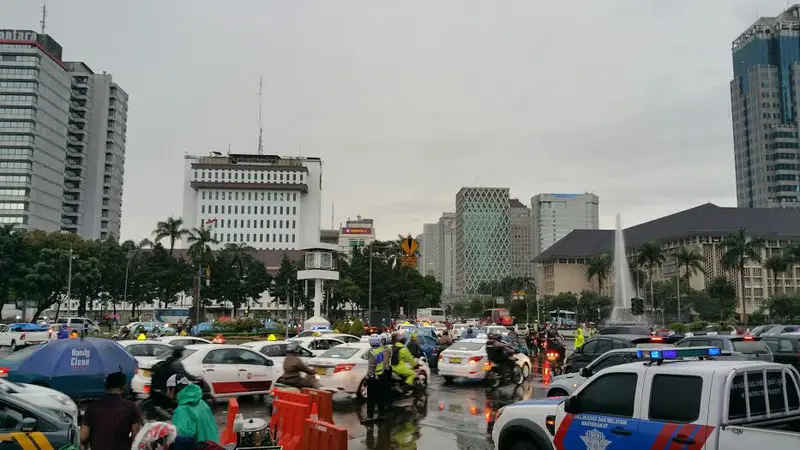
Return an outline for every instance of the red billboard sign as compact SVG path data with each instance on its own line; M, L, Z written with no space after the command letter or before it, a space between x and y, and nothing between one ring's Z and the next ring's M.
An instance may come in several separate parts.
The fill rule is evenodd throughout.
M355 227L351 228L347 227L349 228L343 228L341 234L356 234L361 235L365 234L369 234L373 233L371 228L361 227Z

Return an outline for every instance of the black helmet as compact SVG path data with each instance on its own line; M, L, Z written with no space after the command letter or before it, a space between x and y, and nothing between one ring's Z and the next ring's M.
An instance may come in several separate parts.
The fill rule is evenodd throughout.
M185 349L181 346L177 346L173 348L171 358L174 359L179 359L183 356L184 350Z
M491 333L486 337L491 341L497 341L501 340L501 335L497 333Z

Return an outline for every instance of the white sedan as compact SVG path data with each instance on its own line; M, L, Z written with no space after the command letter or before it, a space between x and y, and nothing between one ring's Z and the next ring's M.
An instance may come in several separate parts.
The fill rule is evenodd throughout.
M49 411L61 418L76 425L78 424L79 411L77 406L73 400L68 396L56 390L42 386L20 383L16 383L0 379L0 392L13 395Z
M484 332L488 335L489 334L496 333L502 335L508 335L510 331L509 330L509 329L504 326L496 325L490 325L488 326L487 326Z
M456 378L463 378L481 380L485 378L488 372L483 367L488 360L486 349L487 339L464 339L455 342L439 355L438 366L438 373L443 376L446 382L451 382ZM527 378L531 373L531 366L530 359L524 355L520 353L511 356L522 371L523 376Z
M185 347L183 356L180 360L185 370L191 375L203 379L210 389L211 396L215 399L252 395L268 394L277 379L274 366L274 362L263 355L247 347L237 345L215 344L200 344ZM132 381L132 388L141 398L150 394L150 371L140 368ZM162 355L159 360L166 359L168 355Z
M354 394L360 399L366 398L367 390L365 379L368 367L368 354L371 348L368 343L359 342L341 345L330 349L307 363L317 372L322 389L335 392ZM426 384L430 377L430 370L426 363L422 362L421 366L426 374Z
M266 356L274 362L274 371L278 379L283 373L284 362L286 355L286 351L289 341L254 341L241 344L241 345L259 352ZM306 364L315 355L312 351L302 345L298 345L299 356Z
M179 346L184 347L190 345L207 344L211 344L212 342L206 339L198 337L188 336L183 336L176 335L172 336L164 336L154 339L172 346Z
M301 347L310 350L315 356L322 352L334 347L344 344L346 343L339 339L326 336L321 337L315 337L293 338L286 341L297 344Z
M171 352L173 347L166 343L155 340L124 340L116 342L121 346L132 356L136 359L139 366L144 366L151 367L155 364L156 358L165 353Z

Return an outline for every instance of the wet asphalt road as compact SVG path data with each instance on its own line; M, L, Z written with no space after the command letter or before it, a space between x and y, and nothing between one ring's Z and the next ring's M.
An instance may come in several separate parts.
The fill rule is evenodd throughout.
M520 387L506 386L494 391L488 390L483 383L457 381L450 385L445 385L441 376L433 375L429 385L427 401L415 404L411 398L397 402L393 411L387 419L368 427L360 423L366 412L366 405L352 397L338 394L334 397L334 422L338 425L347 428L350 433L349 450L387 450L399 446L403 448L478 450L494 448L488 440L487 427L494 411L507 404L522 400L545 397L546 393L546 383L538 370ZM268 406L265 402L251 399L242 399L239 410L245 418L258 417L268 420ZM224 405L217 405L216 414L219 426L223 428L227 411Z

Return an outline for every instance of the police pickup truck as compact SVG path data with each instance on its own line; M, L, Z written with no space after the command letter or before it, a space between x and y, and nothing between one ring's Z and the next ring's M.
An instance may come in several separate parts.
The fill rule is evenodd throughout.
M640 350L648 361L613 366L596 373L571 396L519 402L499 409L491 426L491 435L496 450L606 450L636 449L749 450L760 448L772 450L797 449L800 443L800 374L791 366L759 361L708 361L704 356L713 357L722 353L718 348L702 347L698 348Z

